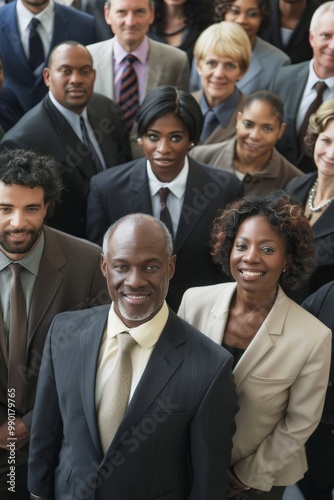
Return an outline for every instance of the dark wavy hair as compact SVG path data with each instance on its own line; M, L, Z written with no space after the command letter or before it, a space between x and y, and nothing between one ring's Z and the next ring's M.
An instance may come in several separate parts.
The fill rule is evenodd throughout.
M183 4L184 12L186 19L186 23L202 31L211 24L213 23L214 9L213 0L187 0L185 4ZM155 10L155 17L154 24L157 32L164 32L165 28L165 4L164 0L154 0Z
M264 30L270 26L271 18L271 0L258 0L258 7L260 11L262 16L262 20L261 25L259 31L260 32ZM235 2L232 0L214 0L214 21L217 22L224 20L226 12L228 11L230 7Z
M171 85L162 85L149 92L142 103L136 117L136 121L138 125L138 138L144 135L154 121L167 114L172 113L183 121L189 133L190 141L196 144L199 142L204 120L200 106L192 95L187 91L178 89Z
M54 159L50 156L44 156L36 153L30 150L16 149L11 150L7 149L0 153L0 181L7 185L20 185L32 188L37 187L41 187L44 191L44 203L50 203L47 212L47 217L53 214L55 203L60 201L63 186L62 179Z
M279 281L283 288L290 290L295 290L301 286L307 281L314 270L316 265L314 238L310 224L304 214L303 207L289 195L281 191L276 191L264 196L247 196L230 204L224 209L220 211L214 221L211 236L211 254L215 263L226 273L231 277L230 262L230 256L239 227L245 219L255 216L264 216L272 227L285 240L287 247L287 253L293 256L293 265L283 273Z

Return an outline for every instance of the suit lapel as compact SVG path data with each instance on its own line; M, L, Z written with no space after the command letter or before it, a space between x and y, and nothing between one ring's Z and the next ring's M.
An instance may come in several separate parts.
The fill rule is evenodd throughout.
M121 439L126 432L134 426L143 415L154 403L157 399L157 405L159 408L159 395L169 381L173 376L183 361L183 357L177 347L186 342L183 324L177 316L171 311L169 311L169 317L162 333L154 349L144 372L134 393L123 420L107 453L104 459L105 460L120 443Z
M5 36L8 41L13 52L13 59L15 56L15 64L16 64L29 72L33 79L33 74L31 68L24 52L21 40L18 29L16 15L16 2L11 2L6 8L7 10L7 15L6 24L3 24L2 30L4 31Z
M158 44L153 41L149 39L149 53L145 84L145 90L144 95L146 96L149 92L151 90L160 85L160 77L163 73L163 54L161 54L160 48Z
M97 308L88 319L87 323L81 332L80 349L78 356L80 360L80 385L81 399L85 416L90 432L93 443L99 456L102 457L103 453L101 446L97 420L95 397L95 385L98 359L100 347L107 320L110 306L106 306Z
M142 158L137 160L132 168L131 176L130 181L130 189L133 193L133 196L130 197L129 204L129 209L132 213L136 213L140 212L149 214L153 215L151 199L149 188L149 184L147 176L146 163L146 158Z

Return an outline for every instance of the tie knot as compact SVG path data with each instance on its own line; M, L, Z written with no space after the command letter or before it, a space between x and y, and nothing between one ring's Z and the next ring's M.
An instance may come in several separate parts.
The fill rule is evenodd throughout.
M30 22L29 24L30 28L31 29L35 29L35 31L40 24L41 24L39 20L37 18L33 17Z
M314 86L314 87L316 90L318 95L322 95L324 91L328 88L327 84L323 81L318 81Z
M133 64L133 63L137 61L137 57L132 54L128 54L123 60L124 63L129 66Z
M123 353L127 352L134 346L136 342L134 338L131 336L129 332L123 331L125 332L122 332L117 335L118 345L118 349L119 353Z
M167 187L163 187L165 188L160 188L159 192L160 200L161 203L166 204L167 198L170 192L169 188Z
M21 264L11 263L13 264L9 264L9 266L8 266L11 270L13 277L15 278L19 277L22 270L22 266Z

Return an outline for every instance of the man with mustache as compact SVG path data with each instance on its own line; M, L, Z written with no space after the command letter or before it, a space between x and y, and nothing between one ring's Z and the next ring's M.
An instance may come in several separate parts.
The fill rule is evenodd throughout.
M118 105L106 97L93 93L95 77L91 55L84 46L74 41L67 41L55 47L51 53L48 64L43 73L45 82L49 89L48 95L38 104L21 118L18 123L5 134L0 145L0 150L7 148L18 148L31 149L43 154L53 156L62 175L65 188L62 193L62 203L57 206L54 215L49 219L48 224L62 231L85 238L86 199L88 194L90 177L98 172L129 160L131 156L128 135Z
M75 309L81 309L109 302L105 281L100 269L100 247L45 226L44 221L52 211L59 198L62 187L61 178L52 159L25 150L12 150L0 154L0 499L29 500L26 483L28 444L38 376L47 331L55 315L60 312ZM19 289L23 294L23 315L18 312L19 298L14 299L11 290L15 273L14 269L19 270ZM19 319L19 324L14 326L15 318Z

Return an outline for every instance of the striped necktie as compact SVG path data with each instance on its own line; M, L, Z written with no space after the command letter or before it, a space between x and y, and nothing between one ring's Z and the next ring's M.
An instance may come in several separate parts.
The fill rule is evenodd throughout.
M129 130L132 128L134 121L135 116L139 108L139 95L137 75L133 66L133 63L138 59L131 54L128 54L123 60L125 67L122 74L121 81L120 92L120 96L119 103L122 110L126 125Z

